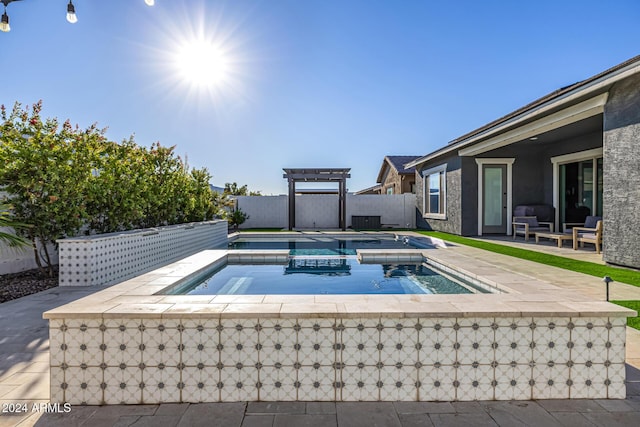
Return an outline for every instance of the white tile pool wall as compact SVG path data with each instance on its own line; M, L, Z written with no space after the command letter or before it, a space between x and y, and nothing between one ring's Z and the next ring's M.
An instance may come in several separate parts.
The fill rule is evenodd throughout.
M227 235L228 228L227 221L217 220L190 224L186 224L125 232L57 240L59 247L59 286L98 286L111 285L136 276L206 249L221 247L226 249L228 240Z
M68 402L72 404L131 404L169 402L272 401L429 401L514 400L569 398L625 398L625 317L460 317L281 318L216 318L186 314L179 318L87 318L50 320L51 372L51 403Z

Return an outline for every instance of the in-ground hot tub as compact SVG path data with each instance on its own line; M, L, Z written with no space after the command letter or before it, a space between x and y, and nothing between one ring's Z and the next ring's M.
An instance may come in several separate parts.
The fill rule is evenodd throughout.
M360 259L387 262L415 261L416 256L500 290L502 294L438 295L167 295L157 294L188 277L229 261L242 259L254 262L285 262L289 251L205 251L48 312L44 316L50 320L52 402L99 404L178 402L261 401L377 401L498 400L556 398L625 398L624 356L626 316L634 315L631 310L587 298L544 282L507 272L448 250L359 250Z
M443 271L434 266L419 262L389 263L362 262L355 256L291 256L285 263L265 263L243 262L227 263L162 291L161 294L176 295L339 295L423 294L467 294L492 292L489 286L481 286L463 278L454 276Z

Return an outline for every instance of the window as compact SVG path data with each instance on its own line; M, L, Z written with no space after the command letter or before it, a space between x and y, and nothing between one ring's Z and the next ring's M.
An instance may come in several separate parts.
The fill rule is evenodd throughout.
M425 217L438 218L444 218L446 211L446 164L435 168L429 169L423 172L424 180L424 209L423 213Z
M603 148L599 148L550 158L554 168L554 204L557 208L556 215L560 224L567 222L583 222L585 216L590 215L602 216L603 182Z
M393 187L390 187L386 189L386 194L388 195L392 195L393 193Z

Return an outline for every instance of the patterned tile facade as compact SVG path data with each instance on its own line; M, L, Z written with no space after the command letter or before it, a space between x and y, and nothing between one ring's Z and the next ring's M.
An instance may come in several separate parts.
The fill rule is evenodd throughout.
M141 319L113 320L83 319L51 320L51 402L68 402L72 404L132 404L170 402L268 401L432 401L513 400L571 398L625 398L624 374L625 327L624 318L383 318L354 319Z
M59 239L59 285L64 286L93 286L110 285L129 279L205 249L227 248L227 221L210 221L199 223L164 227L153 229L137 230L133 232L114 233L84 238Z

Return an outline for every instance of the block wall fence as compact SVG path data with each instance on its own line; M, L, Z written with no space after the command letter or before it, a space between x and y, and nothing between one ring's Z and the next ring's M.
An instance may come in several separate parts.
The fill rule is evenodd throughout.
M59 247L59 286L100 286L111 285L129 279L205 249L227 248L228 222L221 220L211 221L98 235L57 240Z
M351 226L352 216L380 216L383 227L398 228L415 228L415 216L416 194L388 195L362 195L348 194L346 204L347 227ZM237 196L238 207L250 216L240 228L288 228L288 195L279 196ZM296 196L296 229L327 229L338 228L338 196L322 194L305 194Z

